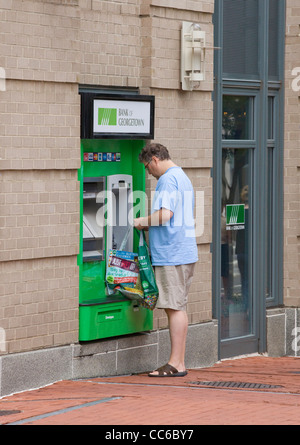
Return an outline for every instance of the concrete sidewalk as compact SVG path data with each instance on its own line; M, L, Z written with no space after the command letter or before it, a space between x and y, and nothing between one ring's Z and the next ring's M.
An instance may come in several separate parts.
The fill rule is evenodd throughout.
M174 378L149 378L146 374L65 381L61 381L42 388L4 397L0 401L0 424L15 425L107 425L107 434L118 434L117 425L167 425L171 426L198 425L300 425L300 358L287 357L273 358L258 355L220 362L209 368L189 370L188 376ZM189 434L186 428L177 429L180 434Z

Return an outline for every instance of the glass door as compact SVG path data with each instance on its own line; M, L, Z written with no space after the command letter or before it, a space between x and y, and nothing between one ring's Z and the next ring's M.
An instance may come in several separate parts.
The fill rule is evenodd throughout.
M253 310L251 280L252 272L251 267L252 247L251 243L252 237L252 182L251 177L252 169L252 150L248 149L222 148L222 171L221 236L221 340L246 336L253 333Z
M284 100L282 88L284 77L284 46L286 1L282 0L215 0L214 25L214 44L219 50L214 52L214 133L213 194L214 198L213 215L213 241L212 245L213 261L213 315L219 322L219 357L224 358L254 352L267 351L267 338L266 309L283 303L283 170Z
M255 321L255 313L256 303L253 293L253 260L254 206L255 202L254 197L255 154L256 150L254 117L256 104L256 96L245 95L225 94L223 98L222 139L221 216L221 257L220 298L220 322L221 356L224 357L253 352L257 351L257 341Z

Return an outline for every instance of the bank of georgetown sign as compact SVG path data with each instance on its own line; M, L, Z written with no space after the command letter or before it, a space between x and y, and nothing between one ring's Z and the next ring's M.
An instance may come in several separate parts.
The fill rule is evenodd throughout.
M95 99L93 106L93 130L94 134L110 134L114 135L121 134L127 134L146 135L151 133L151 121L152 115L151 104L149 101L119 100L115 100Z
M243 204L229 204L231 205L226 205L226 230L241 230L245 228L245 205Z

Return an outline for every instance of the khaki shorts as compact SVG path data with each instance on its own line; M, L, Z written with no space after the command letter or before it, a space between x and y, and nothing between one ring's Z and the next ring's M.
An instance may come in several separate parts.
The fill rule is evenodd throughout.
M189 289L192 281L195 266L195 262L191 264L189 264L174 266L155 266L155 275L157 284L159 291L159 297L156 306L158 308L167 308L177 310L186 310Z

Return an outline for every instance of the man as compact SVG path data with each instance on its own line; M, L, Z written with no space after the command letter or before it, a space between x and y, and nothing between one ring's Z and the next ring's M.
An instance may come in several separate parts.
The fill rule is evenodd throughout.
M140 230L149 230L149 240L152 263L155 268L155 274L159 292L159 297L156 307L164 309L168 317L171 346L171 354L167 364L148 374L152 377L183 376L187 374L185 366L185 350L188 325L188 319L186 309L188 292L193 276L195 264L198 259L197 247L195 237L193 212L194 204L194 196L192 184L184 171L171 160L167 148L160 144L154 143L148 143L143 149L139 156L139 161L143 163L148 172L158 180L152 205L151 214L146 217L141 217L134 220L135 227Z

